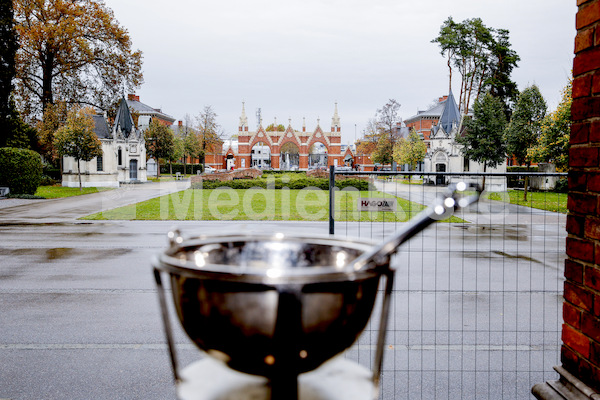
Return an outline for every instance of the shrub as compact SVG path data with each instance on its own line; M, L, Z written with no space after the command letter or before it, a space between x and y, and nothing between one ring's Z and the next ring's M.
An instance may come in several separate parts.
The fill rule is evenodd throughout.
M51 177L46 175L42 175L39 186L52 186L60 183L61 182Z
M566 178L560 178L556 183L554 190L554 192L561 193L567 193L568 191L568 179Z
M51 165L47 164L43 164L43 175L47 176L49 178L53 179L57 181L61 181L62 179L62 174L60 168L56 168Z
M5 186L9 187L12 194L28 194L33 195L40 183L42 175L42 165L40 155L36 152L31 150L15 148L0 148L0 186Z

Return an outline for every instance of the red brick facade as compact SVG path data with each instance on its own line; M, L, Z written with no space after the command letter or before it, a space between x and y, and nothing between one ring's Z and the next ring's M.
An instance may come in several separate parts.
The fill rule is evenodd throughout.
M574 45L576 55L573 67L573 92L569 187L567 231L567 253L568 259L565 264L565 273L562 340L561 359L564 368L595 390L600 390L600 158L600 0L577 0L578 10L576 21L577 34Z

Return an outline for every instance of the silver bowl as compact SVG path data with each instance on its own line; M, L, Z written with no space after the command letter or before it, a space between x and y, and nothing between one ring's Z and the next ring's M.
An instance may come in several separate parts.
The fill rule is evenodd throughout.
M208 354L222 361L235 370L274 379L284 373L295 378L300 373L310 371L351 346L365 328L374 306L381 273L388 265L356 271L352 268L352 261L372 248L372 243L325 238L286 237L278 234L273 236L244 236L200 237L183 240L179 235L172 242L171 248L157 258L155 266L169 274L174 305L182 327L193 342Z

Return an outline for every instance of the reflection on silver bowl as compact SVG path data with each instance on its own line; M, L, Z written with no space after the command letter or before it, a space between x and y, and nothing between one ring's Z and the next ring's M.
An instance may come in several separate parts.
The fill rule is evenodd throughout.
M287 237L277 235L260 237L239 236L184 239L159 257L158 267L170 274L173 299L181 324L192 341L208 354L227 363L230 367L242 372L274 378L283 373L294 376L315 369L323 363L351 346L366 326L374 306L380 276L379 269L354 271L349 263L372 247L369 243L342 241L330 238L315 239Z

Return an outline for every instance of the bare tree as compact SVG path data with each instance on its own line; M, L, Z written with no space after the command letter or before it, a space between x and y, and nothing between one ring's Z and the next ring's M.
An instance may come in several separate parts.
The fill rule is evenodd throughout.
M205 106L204 108L197 117L198 127L198 133L201 145L201 161L204 165L206 154L215 152L218 145L221 142L222 130L221 126L217 123L216 117L218 116L214 111L211 106Z

